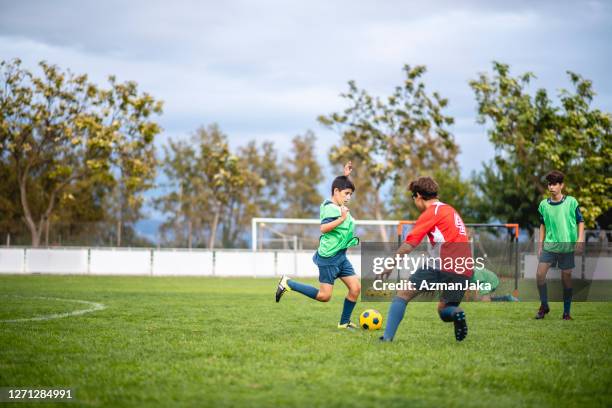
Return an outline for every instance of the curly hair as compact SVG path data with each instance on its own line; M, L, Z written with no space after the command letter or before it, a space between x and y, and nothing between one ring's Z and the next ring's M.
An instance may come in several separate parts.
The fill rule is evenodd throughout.
M436 198L438 195L438 191L439 187L433 178L429 177L419 177L415 180L410 182L409 189L412 193L415 198L417 193L421 195L422 198L426 200Z

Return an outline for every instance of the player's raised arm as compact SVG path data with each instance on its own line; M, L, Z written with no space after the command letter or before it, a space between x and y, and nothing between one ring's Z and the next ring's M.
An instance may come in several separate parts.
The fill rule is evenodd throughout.
M352 162L353 161L349 161L345 164L344 168L343 175L347 177L349 177L353 169Z

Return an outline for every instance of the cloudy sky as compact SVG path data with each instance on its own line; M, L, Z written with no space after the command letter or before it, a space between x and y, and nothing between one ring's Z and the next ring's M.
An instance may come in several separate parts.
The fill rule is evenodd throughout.
M460 166L465 176L493 155L484 128L475 123L475 100L467 82L483 71L490 71L492 59L509 63L514 74L532 70L538 77L534 84L552 91L568 86L565 70L573 70L593 80L598 95L594 105L612 112L612 81L605 75L611 73L612 1L429 1L329 1L325 0L291 1L90 1L62 1L0 0L0 59L20 58L32 69L42 59L79 73L88 73L93 80L102 84L110 73L122 80L136 80L142 89L165 101L165 111L160 121L164 130L157 143L162 144L170 137L185 137L200 125L215 122L228 134L233 147L253 139L274 141L280 152L288 152L291 137L311 129L319 136L317 148L322 162L327 165L326 152L339 138L316 123L316 116L343 109L343 101L338 95L347 89L347 81L352 79L375 95L385 96L402 80L402 64L425 64L429 68L425 80L430 91L437 90L450 99L449 113L457 119L452 129L461 147Z

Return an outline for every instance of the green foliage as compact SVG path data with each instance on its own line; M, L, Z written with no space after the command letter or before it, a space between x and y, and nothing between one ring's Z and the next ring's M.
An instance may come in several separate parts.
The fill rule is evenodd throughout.
M222 133L217 125L212 125L206 128L202 127L197 130L189 142L171 140L165 150L165 156L162 166L165 175L169 182L169 192L155 200L155 206L169 217L161 228L164 241L180 246L204 246L206 236L208 248L213 248L217 242L217 229L220 225L222 229L221 240L222 246L235 247L245 243L241 234L250 227L251 217L266 215L274 215L278 209L277 193L280 175L277 163L277 154L271 142L264 142L260 149L254 141L242 148L235 154L231 152L226 135Z
M164 187L169 191L154 200L154 206L160 211L166 214L166 220L160 227L161 239L166 242L171 242L176 246L186 246L191 247L195 240L195 246L203 246L205 239L203 233L204 224L210 221L210 213L207 208L203 185L200 180L197 167L198 157L195 149L190 142L182 141L174 141L170 139L164 147L164 157L161 163L163 173L168 182Z
M358 183L354 206L357 217L382 219L394 215L402 218L414 216L414 209L410 209L406 194L407 184L413 179L421 175L431 174L449 180L440 184L451 184L460 178L456 158L459 150L448 128L455 120L443 113L449 102L438 93L428 94L421 78L426 70L424 66L411 67L407 65L403 69L405 76L403 83L395 88L392 94L384 99L370 96L366 91L358 88L354 81L349 81L349 92L343 95L349 106L342 112L319 117L319 121L341 135L340 144L332 148L329 158L332 164L338 166L351 159L355 167L354 176ZM445 192L451 204L455 203L453 192ZM384 205L388 198L393 198L390 205ZM464 190L469 189L469 184L462 184Z
M284 206L283 211L283 216L287 218L318 218L318 208L321 203L323 198L319 192L318 187L323 179L321 168L316 156L315 148L316 138L315 134L311 131L307 131L303 136L297 135L292 140L292 149L289 154L288 158L284 161L283 170L283 189L282 193Z
M116 164L117 170L112 194L108 195L108 207L112 209L112 218L117 222L117 245L121 245L121 230L125 223L131 224L140 219L144 198L141 193L154 187L153 183L156 175L157 165L155 154L154 137L162 131L159 125L151 119L153 115L158 115L162 113L162 103L146 93L139 95L136 82L131 81L124 83L117 83L115 77L110 77L111 90L102 91L107 105L103 108L107 113L107 125L113 132L112 138L113 150L111 157L111 162Z
M16 176L15 180L19 194L12 198L20 203L20 211L31 234L31 245L38 246L44 229L48 230L54 214L66 193L70 194L81 182L100 183L109 187L120 186L120 208L139 209L142 202L139 193L150 188L155 169L153 138L161 131L151 117L161 113L161 104L146 94L139 94L135 82L120 83L110 77L110 89L105 90L89 82L86 75L76 75L43 61L39 65L42 73L40 77L21 67L21 60L0 61L0 161ZM129 221L133 221L138 217L134 214Z
M461 178L458 171L452 171L440 169L422 171L419 175L432 177L438 183L440 192L439 197L441 201L450 205L458 211L465 222L469 223L480 222L484 220L479 206L480 200L476 193L472 179L465 180ZM404 220L416 220L420 213L413 204L411 193L408 189L408 183L400 183L392 189L391 205L394 210L393 218Z
M251 141L246 146L238 148L238 153L240 172L245 181L241 187L236 189L232 193L223 222L222 243L224 247L246 247L246 232L250 230L252 217L273 217L278 215L283 196L280 190L281 174L276 150L272 142L265 141L259 147L255 141Z
M490 141L495 145L496 153L494 160L486 164L476 183L482 194L481 210L492 218L521 223L522 227L532 230L538 226L537 208L539 203L546 195L545 174L554 169L563 171L566 175L566 193L575 196L581 205L587 226L593 226L595 219L612 206L612 118L610 114L590 107L595 94L591 82L572 72L567 72L573 87L573 91L561 90L559 94L560 106L554 106L545 89L538 89L533 97L526 90L534 76L531 72L512 78L508 65L495 62L493 66L494 75L481 74L478 79L470 82L476 96L480 124L490 124L488 132Z

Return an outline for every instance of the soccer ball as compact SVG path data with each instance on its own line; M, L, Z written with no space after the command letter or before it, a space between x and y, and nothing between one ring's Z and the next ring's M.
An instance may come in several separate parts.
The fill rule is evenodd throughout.
M372 331L381 329L382 325L383 318L381 313L373 309L369 309L362 312L359 318L359 323L362 328L366 330L370 330Z

